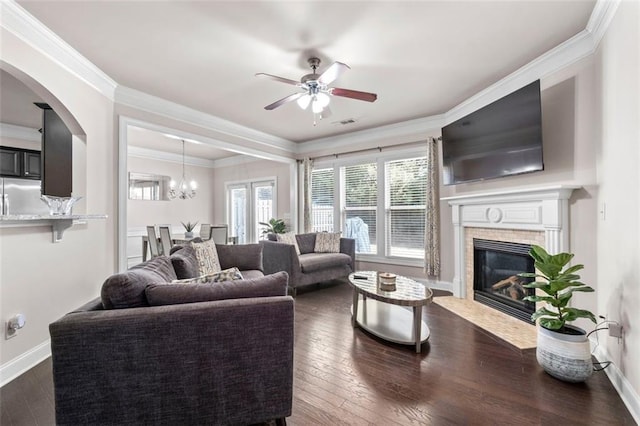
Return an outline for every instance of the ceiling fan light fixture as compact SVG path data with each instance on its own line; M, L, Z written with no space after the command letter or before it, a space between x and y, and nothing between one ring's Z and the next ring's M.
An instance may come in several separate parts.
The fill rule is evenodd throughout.
M330 102L330 98L326 93L320 92L316 95L317 97L316 103L317 102L318 103L324 108L328 106Z
M312 111L315 113L320 113L322 112L324 107L322 105L315 95L312 104Z
M310 96L307 94L306 94L297 99L297 103L301 109L306 110L308 106L311 101L311 96Z

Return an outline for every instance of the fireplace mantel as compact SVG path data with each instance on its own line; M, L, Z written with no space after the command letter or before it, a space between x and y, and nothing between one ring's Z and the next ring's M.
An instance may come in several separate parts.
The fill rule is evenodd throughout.
M452 217L454 228L454 250L455 272L452 291L455 297L466 298L466 288L465 233L464 229L469 227L537 231L545 232L545 249L551 253L568 251L569 234L568 230L569 218L569 199L573 191L582 187L565 185L550 186L470 194L441 198L452 206Z

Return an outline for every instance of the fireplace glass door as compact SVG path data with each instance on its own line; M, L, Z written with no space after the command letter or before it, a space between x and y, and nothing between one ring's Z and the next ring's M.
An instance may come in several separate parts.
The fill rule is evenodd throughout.
M474 299L479 302L485 304L524 321L531 322L530 316L535 310L535 304L522 299L527 296L534 294L534 289L528 289L522 286L534 280L520 277L517 274L524 272L535 272L533 259L527 254L531 245L478 239L474 239Z

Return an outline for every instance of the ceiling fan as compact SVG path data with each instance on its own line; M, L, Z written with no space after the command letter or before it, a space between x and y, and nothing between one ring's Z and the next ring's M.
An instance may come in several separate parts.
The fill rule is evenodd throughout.
M300 92L292 94L269 105L265 106L265 110L272 110L282 105L295 100L301 108L305 110L311 105L314 114L320 114L325 117L329 115L328 107L330 100L330 95L343 97L370 102L374 102L377 98L377 94L341 88L333 88L327 87L345 71L351 68L347 65L336 61L326 70L321 74L317 74L316 71L321 61L316 57L312 57L308 59L308 63L313 72L305 75L300 79L300 82L293 80L265 73L257 73L256 76L261 77L267 77L276 81L296 86L301 89Z

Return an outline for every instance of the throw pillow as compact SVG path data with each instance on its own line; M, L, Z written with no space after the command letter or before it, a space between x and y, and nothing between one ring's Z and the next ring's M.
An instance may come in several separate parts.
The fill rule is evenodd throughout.
M173 280L172 283L182 283L186 284L193 283L197 284L204 283L213 283L227 281L240 280L244 279L242 275L237 267L233 267L222 271L210 274L206 274L198 277L192 278Z
M201 243L191 243L198 261L198 268L199 276L220 272L221 268L216 248L215 242L212 240L208 240Z
M300 250L294 233L292 232L289 232L281 234L276 234L277 238L277 241L282 243L294 245L297 254L300 255Z
M339 233L320 232L316 236L316 240L315 245L314 252L319 253L340 253L340 242L341 234Z

